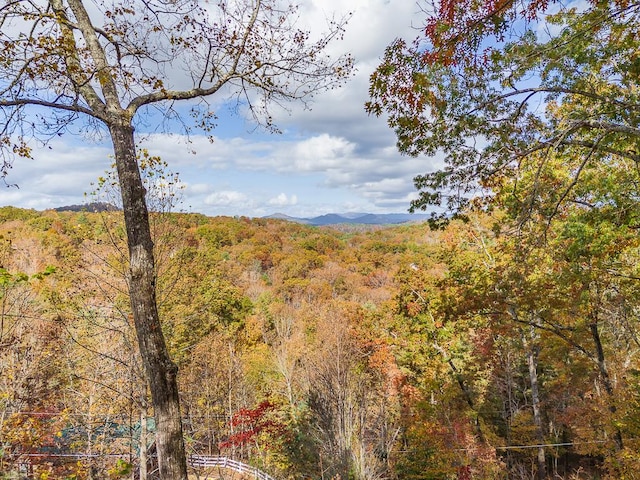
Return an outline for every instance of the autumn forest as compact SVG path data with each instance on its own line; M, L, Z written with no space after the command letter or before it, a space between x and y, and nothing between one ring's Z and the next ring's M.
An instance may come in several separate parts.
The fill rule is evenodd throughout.
M158 302L168 347L178 366L187 452L229 456L250 462L278 478L503 478L527 478L542 454L549 471L566 478L595 478L613 471L631 474L638 468L638 418L640 377L637 358L638 238L634 228L624 227L618 215L595 218L579 211L546 230L543 245L507 233L504 215L474 215L436 231L423 224L359 230L311 227L283 221L240 218L209 218L196 214L160 214L152 216L158 272ZM126 251L121 212L40 212L4 207L1 212L1 398L2 471L9 472L21 463L31 464L34 474L66 478L128 478L140 459L141 427L153 431L145 381L132 330L126 283ZM70 462L54 455L61 452L79 454Z
M55 212L0 206L0 476L4 479L140 479L184 480L204 477L194 458L232 458L278 480L634 479L640 477L640 152L640 4L631 1L461 0L419 1L415 40L395 39L382 54L370 80L366 113L384 118L396 136L399 154L425 159L424 172L414 172L417 193L407 208L432 213L431 222L375 227L362 225L315 227L277 219L207 216L179 211L181 182L158 154L141 149L139 130L181 127L181 135L213 135L218 119L213 97L266 132L279 133L272 111L293 102L306 107L315 94L339 88L355 74L352 54L327 54L348 27L349 15L329 21L324 32L314 36L296 26L300 7L275 0L135 0L131 1L13 0L0 4L0 179L9 186L13 163L32 158L65 134L111 142L114 168L96 181L91 195L115 208Z

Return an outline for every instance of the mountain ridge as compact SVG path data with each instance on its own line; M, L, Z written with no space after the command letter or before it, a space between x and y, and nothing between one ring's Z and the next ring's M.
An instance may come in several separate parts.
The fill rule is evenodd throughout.
M407 223L426 222L431 216L427 214L393 213L378 214L359 212L329 213L313 217L294 217L278 212L260 218L269 219L278 219L303 224L315 226L322 226L348 224L355 225L397 225ZM103 202L94 202L86 204L71 205L54 208L55 211L71 211L75 212L84 211L92 212L113 211L119 210L119 208L111 204Z
M314 217L294 217L280 213L275 213L261 218L274 219L279 219L304 224L316 226L321 226L343 224L380 225L402 224L406 223L425 222L431 217L427 214L393 213L382 214L362 213L346 213L340 214L334 213L330 213Z

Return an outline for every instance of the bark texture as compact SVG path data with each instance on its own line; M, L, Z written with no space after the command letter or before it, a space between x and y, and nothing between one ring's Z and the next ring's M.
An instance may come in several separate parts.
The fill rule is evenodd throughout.
M139 346L150 388L157 430L156 440L161 480L186 480L187 476L177 381L177 367L170 359L162 331L156 304L156 291L155 272L152 241L144 189L137 163L133 127L127 124L109 126L113 143L122 198L130 258L129 294Z

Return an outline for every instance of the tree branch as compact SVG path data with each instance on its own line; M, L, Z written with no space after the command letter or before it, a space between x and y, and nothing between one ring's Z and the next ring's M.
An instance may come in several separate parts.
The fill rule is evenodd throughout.
M215 93L232 78L228 75L219 80L214 86L207 88L195 88L188 90L162 90L144 95L139 96L133 99L126 108L126 109L131 116L142 106L169 100L185 100L208 96Z
M19 98L18 99L4 100L0 100L0 107L11 107L31 105L48 107L54 109L86 114L101 120L104 119L92 109L76 104L68 105L39 99Z
M540 86L540 87L521 89L514 88L512 91L498 95L493 96L488 100L478 105L466 114L470 114L483 110L497 101L508 99L515 96L519 96L524 94L528 94L525 102L537 93L558 94L567 94L585 97L605 103L610 104L610 103L626 109L636 109L640 110L640 104L636 103L624 102L620 100L606 97L590 92L561 87L556 87ZM518 111L522 110L522 105L519 106Z
M599 121L582 120L574 122L574 125L579 128L583 127L590 129L604 130L609 132L622 133L632 136L636 137L640 137L640 128L609 122Z
M107 109L116 109L121 110L121 106L117 89L111 73L110 65L107 60L106 55L96 36L96 30L92 23L87 11L81 0L67 0L70 7L78 23L78 27L82 33L83 37L86 42L96 67L98 79L102 88L106 104ZM52 0L56 2L60 2L60 0Z
M62 55L66 62L68 75L91 109L91 115L102 120L105 120L105 104L88 82L74 78L73 72L84 72L78 55L78 51L76 47L75 38L63 5L61 0L49 0L54 12L63 37L64 43L68 45L69 50L63 53Z
M571 181L557 201L553 211L549 216L547 220L547 228L550 228L552 220L555 217L559 210L560 206L578 182L581 174L587 164L592 157L594 153L597 149L600 142L605 136L603 134L596 142L592 149L588 153L583 160L576 171Z

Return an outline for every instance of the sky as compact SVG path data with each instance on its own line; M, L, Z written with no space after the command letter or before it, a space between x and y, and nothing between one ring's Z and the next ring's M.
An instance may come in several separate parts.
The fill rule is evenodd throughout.
M330 46L330 52L336 54L348 52L355 58L355 75L341 88L316 95L308 111L300 105L290 105L290 112L280 112L274 119L283 134L272 134L256 128L254 124L223 107L217 111L219 117L212 144L205 136L191 135L188 142L180 134L154 133L145 138L143 145L168 163L170 171L178 174L182 185L182 204L175 209L213 216L221 215L259 217L277 213L298 217L311 217L329 213L365 212L370 213L406 213L412 199L418 197L412 182L415 176L434 169L434 160L401 156L395 147L395 136L384 119L369 116L363 108L368 96L368 78L380 62L386 46L396 38L413 39L418 33L415 26L420 24L421 16L417 3L410 0L303 0L301 4L302 22L322 28L327 17L352 11L344 39ZM112 162L110 144L85 138L79 135L63 135L45 147L35 149L33 160L17 159L6 181L14 187L0 187L0 204L42 210L86 202L93 183L109 169Z

